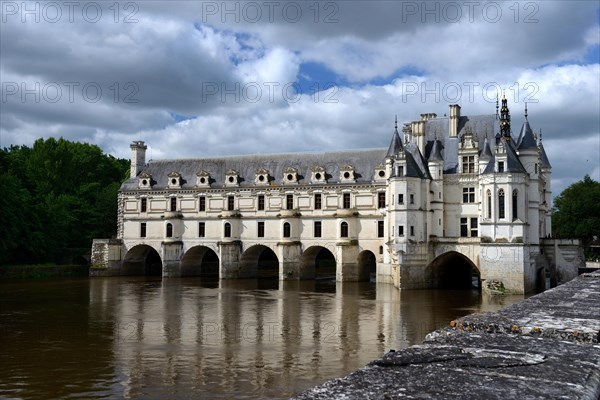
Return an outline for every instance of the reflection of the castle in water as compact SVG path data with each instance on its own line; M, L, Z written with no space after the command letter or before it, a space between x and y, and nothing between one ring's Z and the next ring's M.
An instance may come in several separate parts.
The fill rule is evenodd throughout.
M427 333L447 323L458 315L476 311L479 293L475 291L399 291L391 285L381 284L306 281L238 280L206 282L196 279L176 279L121 278L117 279L94 279L90 281L90 306L92 319L113 323L115 364L120 370L126 396L132 396L151 389L152 381L159 391L167 385L202 387L227 387L244 394L267 386L279 394L292 389L299 375L305 374L310 378L323 374L323 380L357 369L388 350L420 342Z

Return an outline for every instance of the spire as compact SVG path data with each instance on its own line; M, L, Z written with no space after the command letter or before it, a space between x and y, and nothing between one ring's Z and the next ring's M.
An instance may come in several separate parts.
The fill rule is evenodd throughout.
M511 128L510 127L510 112L507 105L507 100L504 93L503 94L502 101L502 105L500 111L500 132L501 136L506 138L509 143L511 138L510 133Z
M496 101L496 119L499 119L499 95L497 92Z
M401 149L402 151L402 142L400 138L397 126L397 117L396 115L395 122L395 126L392 138L390 145L386 154L386 157L392 157L396 155Z

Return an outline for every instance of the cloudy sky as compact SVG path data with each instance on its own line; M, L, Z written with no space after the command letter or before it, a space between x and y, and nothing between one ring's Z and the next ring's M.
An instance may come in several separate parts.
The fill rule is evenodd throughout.
M152 159L382 147L388 146L396 114L400 123L418 119L421 113L434 112L443 117L451 103L460 103L463 115L494 114L496 90L504 88L513 118L513 131L519 131L527 101L532 129L543 132L544 144L553 167L554 195L586 174L600 181L600 7L598 1L529 1L517 2L457 1L296 1L112 1L0 2L0 147L31 143L39 137L60 137L93 143L115 156L129 158L129 142L142 139L149 145L149 155Z

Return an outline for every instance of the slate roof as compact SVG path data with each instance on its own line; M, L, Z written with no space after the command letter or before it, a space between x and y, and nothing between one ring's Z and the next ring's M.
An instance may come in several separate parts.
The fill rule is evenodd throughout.
M411 177L417 177L423 179L432 179L427 166L427 162L421 153L418 147L415 143L409 143L405 145L406 166L407 166L404 176Z
M493 155L490 148L489 142L487 137L485 137L483 147L479 155L480 160L489 160L494 157L493 156Z
M395 155L403 148L401 139L400 138L399 133L396 126L393 134L392 139L385 157L392 157Z
M443 161L443 157L441 153L443 149L443 146L441 142L441 141L437 140L437 139L433 141L432 148L429 153L428 160L431 161Z
M220 188L225 187L224 183L226 171L234 170L239 173L239 187L254 187L256 169L263 168L267 169L272 180L271 187L276 185L288 187L294 185L283 185L284 170L288 167L294 167L298 169L299 184L307 184L310 180L312 167L316 165L324 167L328 183L339 183L340 167L351 164L354 168L356 183L371 182L375 173L375 169L384 161L387 149L379 149L337 151L327 152L247 155L219 157L211 157L196 159L166 160L150 161L143 170L151 175L154 182L152 189L157 190L167 188L168 174L175 171L181 173L183 181L182 189L191 189L196 187L196 173L202 170L206 171L210 174L211 188ZM122 191L138 189L138 178L129 178L121 187Z
M519 173L523 173L528 174L525 168L522 164L520 160L513 147L508 143L507 144L506 138L501 138L502 143L503 143L506 150L506 164L504 168L504 172ZM496 160L495 154L488 163L485 169L484 168L483 174L494 173L494 169Z
M519 136L517 140L516 146L518 150L537 149L537 143L532 130L527 120L525 120L522 126Z
M543 145L540 140L540 147L539 145L541 152L541 163L542 167L551 168L551 165L548 158Z
M484 143L486 136L494 136L500 129L499 122L494 113L489 115L461 116L458 121L457 137L449 138L449 117L433 118L425 121L425 133L426 139L425 158L429 158L435 140L440 140L443 149L444 173L456 173L458 164L458 150L460 141L460 137L466 133L468 127L476 137L480 144Z

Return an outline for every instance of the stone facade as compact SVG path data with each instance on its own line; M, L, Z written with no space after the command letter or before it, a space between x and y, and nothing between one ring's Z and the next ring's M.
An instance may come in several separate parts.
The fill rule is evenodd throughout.
M119 196L118 242L94 242L92 275L153 274L168 276L198 275L210 270L221 278L260 277L265 265L273 267L279 279L313 279L331 274L339 281L375 280L406 288L426 288L452 286L470 286L473 279L500 281L508 291L522 293L536 290L552 263L542 249L552 245L547 238L550 234L551 167L543 147L541 135L535 135L526 119L517 138L511 134L508 103L504 100L496 115L463 116L459 105L450 105L449 117L439 118L434 114L422 114L420 120L403 125L401 137L396 124L389 147L380 149L298 154L259 155L145 162L145 143L139 141L132 144L131 178L122 185Z

